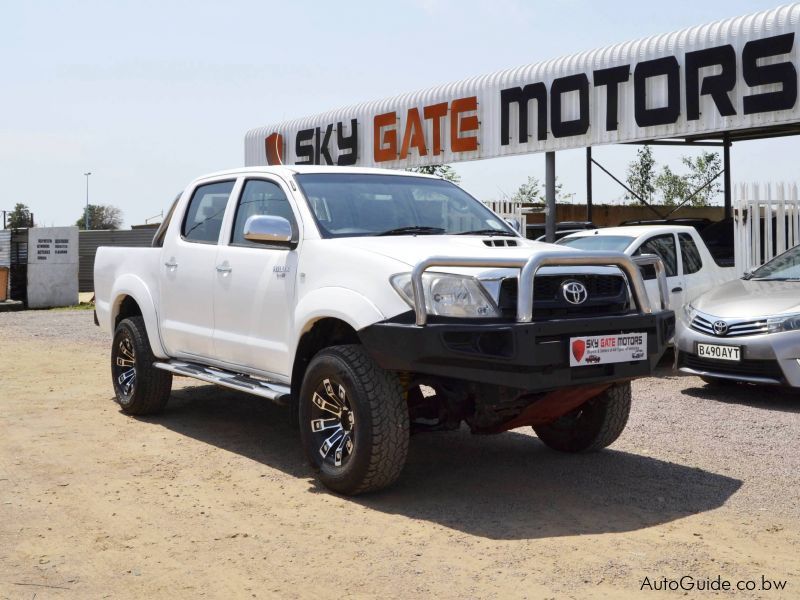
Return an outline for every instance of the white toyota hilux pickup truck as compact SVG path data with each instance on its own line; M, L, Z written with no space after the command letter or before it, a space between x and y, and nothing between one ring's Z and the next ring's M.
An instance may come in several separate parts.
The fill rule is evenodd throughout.
M545 445L564 452L594 451L613 443L626 425L631 403L630 380L651 374L674 330L674 315L667 307L663 265L652 255L633 259L619 252L587 252L526 240L492 211L452 183L435 177L375 169L284 166L232 170L198 178L177 198L149 248L99 248L95 263L96 321L113 335L111 358L113 386L122 411L135 416L156 412L167 404L174 374L226 386L291 406L309 461L323 484L339 493L358 494L390 485L402 472L412 432L459 428L465 422L474 433L495 433L530 425ZM663 285L660 307L649 301L636 262L654 265Z

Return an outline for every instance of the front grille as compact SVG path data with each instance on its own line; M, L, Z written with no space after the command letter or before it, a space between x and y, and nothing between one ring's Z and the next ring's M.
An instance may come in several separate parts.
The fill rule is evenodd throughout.
M563 275L539 275L534 277L534 320L545 320L543 319L609 315L624 312L628 306L628 293L624 278L616 275L593 275L589 274ZM505 278L501 284L499 298L499 306L504 317L516 316L518 290L518 278ZM587 288L587 299L583 304L577 305L570 304L561 293L561 285L566 281L579 281Z
M768 332L768 327L766 319L755 319L749 320L735 319L731 320L721 319L717 319L710 315L703 315L697 314L691 322L691 328L703 333L720 337L744 336L762 334ZM714 323L718 321L726 322L727 328L727 332L720 336L715 333Z
M777 361L773 360L742 360L737 362L731 361L721 361L703 358L687 353L679 353L679 367L687 367L695 370L730 375L761 377L783 380L783 373Z

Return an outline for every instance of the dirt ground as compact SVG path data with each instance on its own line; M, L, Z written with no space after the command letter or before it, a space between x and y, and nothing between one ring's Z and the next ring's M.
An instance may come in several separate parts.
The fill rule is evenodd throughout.
M677 377L666 367L660 377L634 383L635 402L629 426L613 447L595 455L567 456L548 451L528 429L490 437L471 436L467 431L413 437L407 469L393 489L354 500L327 493L308 474L296 430L289 426L288 410L247 395L177 379L169 407L161 416L136 419L123 415L112 401L107 342L91 323L91 311L39 311L0 315L0 598L265 598L350 597L604 598L680 597L800 598L800 395L748 387L711 388L692 377ZM756 590L735 592L677 591L646 594L664 581L683 578L754 582ZM763 590L762 579L787 581L785 591Z

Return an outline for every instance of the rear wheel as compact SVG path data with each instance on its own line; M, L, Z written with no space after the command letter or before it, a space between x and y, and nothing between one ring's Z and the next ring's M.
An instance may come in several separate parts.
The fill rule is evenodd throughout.
M533 429L542 442L549 447L558 451L574 453L596 451L608 446L618 438L627 424L631 405L631 389L630 382L612 386L573 411L546 425L534 425Z
M154 367L155 358L152 352L142 317L137 316L122 320L116 328L112 345L111 360L112 378L116 399L124 413L132 415L144 415L158 412L163 409L169 398L172 380L172 374Z
M397 479L405 464L409 439L409 422L408 411L397 376L378 367L360 345L340 345L321 350L312 360L305 374L299 400L299 421L303 443L309 460L324 485L341 494L354 495L387 487Z

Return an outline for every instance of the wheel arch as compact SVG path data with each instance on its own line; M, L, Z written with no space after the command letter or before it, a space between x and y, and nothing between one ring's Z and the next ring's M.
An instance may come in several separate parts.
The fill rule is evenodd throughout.
M312 358L319 352L328 347L344 344L360 344L360 339L356 330L350 323L335 317L321 317L307 323L300 336L294 356L291 375L291 386L295 396L299 391L307 368Z
M130 316L138 315L143 318L151 348L154 355L159 358L167 358L167 354L162 344L158 324L158 317L154 300L148 288L142 280L132 275L128 275L120 278L116 284L112 296L113 300L111 304L109 318L112 333L120 321Z

